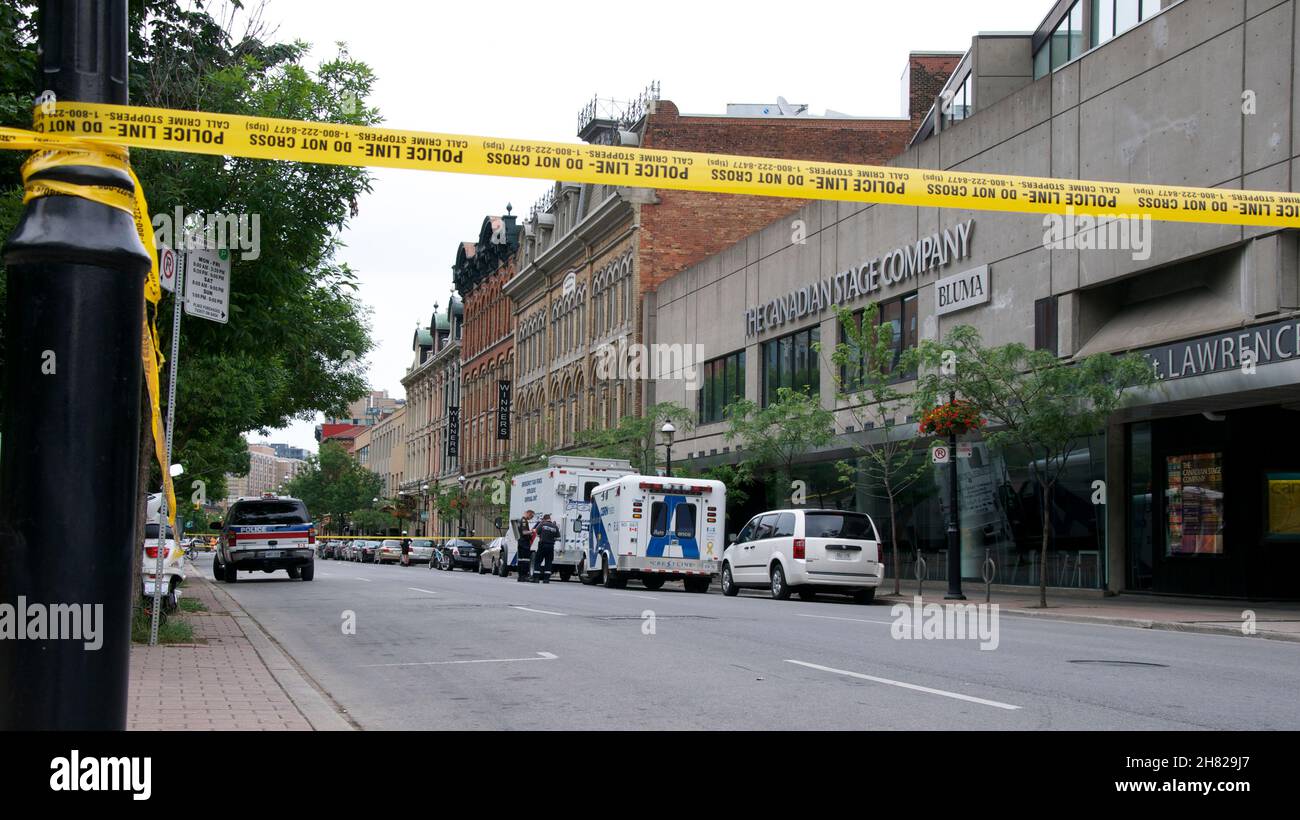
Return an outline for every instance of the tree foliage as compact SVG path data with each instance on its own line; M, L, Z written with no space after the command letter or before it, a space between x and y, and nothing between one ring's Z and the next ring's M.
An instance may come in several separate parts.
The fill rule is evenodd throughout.
M352 516L357 510L373 509L383 487L382 478L358 463L341 444L327 440L321 444L319 454L309 456L304 467L285 487L286 493L303 501L315 520L319 522L329 515L331 531L340 532L348 521L356 523Z
M225 326L188 316L182 323L173 460L185 464L187 481L203 480L209 499L223 496L225 473L245 474L249 464L243 433L283 427L292 420L314 418L316 411L337 412L366 391L365 377L358 364L372 347L365 309L356 297L356 274L336 259L339 232L356 210L357 198L371 188L365 169L135 149L131 154L153 214L241 214L258 220L257 254L232 252L231 315ZM138 105L362 124L377 123L379 113L363 104L374 78L370 69L340 46L335 56L314 69L306 67L307 43L278 41L262 22L258 4L137 0L130 5L131 103ZM0 8L0 117L8 124L30 126L34 52L34 4L21 2ZM7 236L20 213L16 153L0 151L0 232ZM161 350L170 350L170 321L159 320ZM171 297L165 293L159 317L170 317ZM150 486L161 480L155 468ZM0 295L5 287L0 267Z
M779 496L789 492L796 462L809 451L828 444L834 439L834 414L821 406L820 397L801 390L783 387L778 389L776 400L763 406L749 399L741 399L727 406L724 413L729 423L726 440L741 442L749 469L757 473L765 470L774 473L774 486Z
M878 303L872 303L859 317L841 306L836 308L843 339L832 353L833 369L839 390L850 399L850 410L861 433L853 445L858 457L853 465L841 463L841 479L855 488L887 501L890 518L891 566L893 570L895 595L900 591L900 558L898 552L897 499L930 470L924 452L918 451L914 425L905 420L914 410L914 397L898 388L898 374L911 372L916 365L917 349L905 350L901 356L895 357L896 330L893 324L880 324Z
M920 347L919 356L926 371L918 383L918 406L932 406L950 393L974 403L989 423L984 438L994 450L1021 449L1029 454L1030 475L1038 485L1043 526L1040 566L1045 566L1051 535L1051 496L1072 455L1090 435L1103 431L1109 417L1121 406L1129 389L1151 386L1155 381L1154 367L1145 357L1135 353L1118 356L1095 354L1074 362L1059 360L1055 354L1016 343L990 348L983 346L979 333L970 326L957 326L941 342L926 340ZM1040 605L1046 607L1046 573L1040 572Z

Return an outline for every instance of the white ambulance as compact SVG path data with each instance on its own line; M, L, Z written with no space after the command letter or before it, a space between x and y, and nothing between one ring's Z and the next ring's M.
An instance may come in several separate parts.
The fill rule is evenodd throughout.
M509 513L511 523L505 538L506 556L502 574L507 577L511 572L530 571L527 558L521 565L518 556L518 536L515 525L528 509L536 513L531 525L536 526L544 514L550 514L563 536L554 546L553 570L563 582L584 571L587 552L591 492L598 486L620 476L631 474L635 472L628 460L584 457L550 456L545 468L518 475L511 482Z
M595 487L591 502L591 529L583 583L623 588L631 577L639 579L647 589L658 589L668 580L683 580L688 592L706 592L719 567L724 544L726 486L718 480L629 475Z

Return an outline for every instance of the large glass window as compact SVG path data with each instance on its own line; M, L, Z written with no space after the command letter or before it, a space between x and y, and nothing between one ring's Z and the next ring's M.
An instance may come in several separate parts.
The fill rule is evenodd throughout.
M1070 17L1068 13L1051 36L1051 69L1054 71L1069 60L1069 27Z
M820 388L820 367L814 347L820 342L820 326L815 326L763 344L764 377L763 390L763 404L766 405L776 400L778 389L785 387L816 394Z
M917 293L913 293L879 304L879 324L890 325L892 360L887 363L886 372L893 372L896 380L906 380L915 377L915 370L899 371L900 360L903 352L917 346L919 333ZM867 351L863 350L856 365L847 365L841 368L841 383L845 390L853 391L861 388L860 374L865 370ZM854 316L854 321L860 326L865 311L858 311ZM840 340L847 343L849 334L841 327Z
M694 505L688 502L678 504L675 509L675 522L674 533L677 538L690 538L695 536L696 528L696 509Z
M744 396L745 386L745 353L743 350L708 361L703 365L701 387L697 395L697 412L700 423L711 423L723 420L726 406Z

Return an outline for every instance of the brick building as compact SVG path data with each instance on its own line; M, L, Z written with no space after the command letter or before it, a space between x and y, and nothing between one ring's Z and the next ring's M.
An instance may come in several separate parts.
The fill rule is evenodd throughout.
M508 204L506 216L485 216L476 241L460 243L453 268L453 282L465 305L464 337L461 348L462 388L462 471L470 497L479 499L466 510L466 534L484 536L497 534L492 521L504 511L483 500L483 494L495 492L495 479L503 477L502 467L509 457L509 429L499 430L499 408L504 400L508 407L512 397L514 377L514 341L510 303L502 291L502 285L514 276L519 228Z
M415 330L412 343L413 361L401 381L407 396L405 432L405 478L399 484L398 495L417 495L419 514L409 529L412 535L453 535L455 522L439 521L434 497L440 487L445 490L457 485L460 472L459 445L459 423L453 428L452 409L460 407L460 351L464 313L462 302L453 295L443 311L435 303L429 326Z

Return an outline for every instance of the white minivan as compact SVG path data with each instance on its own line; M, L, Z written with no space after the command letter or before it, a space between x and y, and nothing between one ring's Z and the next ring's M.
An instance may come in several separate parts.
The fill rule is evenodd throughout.
M736 596L743 587L768 588L773 598L784 601L795 591L801 599L810 600L818 591L850 594L857 603L870 603L883 577L878 533L872 519L864 513L817 509L787 509L761 513L750 520L724 551L721 572L722 592L728 596Z

